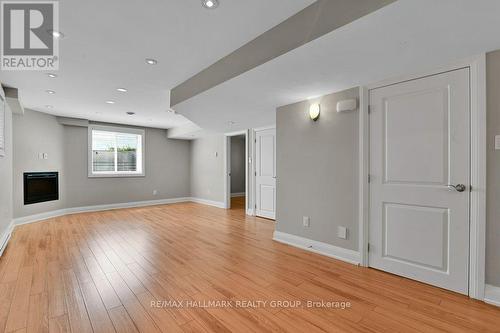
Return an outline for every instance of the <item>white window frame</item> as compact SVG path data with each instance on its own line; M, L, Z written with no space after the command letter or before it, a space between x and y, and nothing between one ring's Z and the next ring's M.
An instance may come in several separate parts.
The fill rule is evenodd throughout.
M89 125L88 128L88 178L105 178L128 177L145 177L145 159L146 155L145 146L145 129L140 129L124 127L120 127L97 125ZM141 172L131 172L127 171L117 172L101 172L95 173L93 170L92 137L92 133L94 130L101 131L116 132L120 133L133 134L141 135L141 146L142 154L140 163L142 164Z

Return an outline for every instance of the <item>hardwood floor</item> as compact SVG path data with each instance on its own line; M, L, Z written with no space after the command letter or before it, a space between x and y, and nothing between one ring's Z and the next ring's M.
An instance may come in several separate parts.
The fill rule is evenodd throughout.
M224 210L191 203L71 215L18 227L0 263L0 331L13 332L279 332L500 332L500 310L460 295L371 269L362 268L307 252L272 241L274 222L245 216L243 209ZM344 308L307 307L307 301L327 301L350 302L351 306ZM255 301L252 305L241 301Z

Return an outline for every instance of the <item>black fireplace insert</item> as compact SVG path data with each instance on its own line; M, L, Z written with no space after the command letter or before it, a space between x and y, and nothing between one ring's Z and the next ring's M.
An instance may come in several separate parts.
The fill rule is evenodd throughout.
M25 205L49 201L58 200L59 198L58 176L58 172L28 172L24 174L24 203Z

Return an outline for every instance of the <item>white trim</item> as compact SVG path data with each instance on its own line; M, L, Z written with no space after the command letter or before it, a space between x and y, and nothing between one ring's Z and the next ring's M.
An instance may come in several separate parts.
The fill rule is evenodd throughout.
M89 212L94 212L118 209L133 208L180 203L191 202L212 206L225 209L224 202L213 201L199 198L189 197L181 197L183 198L178 198L154 200L112 204L78 207L69 208L46 212L13 219L12 224L13 227L19 225L32 223L66 215Z
M275 231L273 236L273 240L305 250L340 260L356 265L360 264L360 257L359 252L339 247L329 244L282 232Z
M358 179L359 187L359 228L359 243L358 247L360 254L360 265L368 268L368 246L369 224L369 185L368 181L369 171L369 98L369 90L365 87L359 87L359 94L360 101L359 112L359 181Z
M484 300L485 286L485 266L486 222L486 165L487 161L486 138L486 120L487 116L486 103L486 56L483 54L470 64L471 100L471 182L472 190L470 194L470 242L469 247L470 251L469 258L469 296L476 299Z
M252 129L255 131L255 132L267 130L272 129L276 129L276 125L268 125L270 126L265 126L257 128Z
M223 209L227 209L227 208L224 202L215 201L199 198L192 197L187 200L196 203L202 204L219 208Z
M6 248L9 241L11 237L13 229L14 229L14 222L12 221L0 239L0 258Z
M102 125L97 125L93 124L88 126L88 154L87 158L88 162L88 178L117 178L127 177L125 178L134 177L145 177L145 170L146 148L146 130L142 129L126 127L122 127ZM124 133L140 135L141 147L140 161L141 165L141 172L113 172L109 173L105 172L93 172L92 163L92 130ZM115 159L116 157L116 151L115 153Z
M225 133L223 149L224 149L224 190L224 207L227 209L231 208L231 197L234 197L231 193L231 180L229 175L231 172L231 154L230 150L231 144L231 137L245 135L245 193L242 194L248 198L249 192L249 136L249 130L236 131L238 132ZM249 204L248 199L246 205L248 210Z
M471 191L469 262L469 297L484 300L485 280L485 250L486 216L486 59L485 54L480 54L454 63L421 73L382 81L368 86L362 89L367 91L389 85L462 68L469 68L471 75L470 79L471 99L471 179L472 193ZM369 223L362 224L362 216L360 213L360 225L363 236L360 240L364 243L359 247L364 250L368 245ZM363 188L359 187L364 193L360 197L360 207L366 207L369 193L369 187ZM359 133L361 142L362 136L366 135L366 128L368 120L360 123ZM369 152L362 155L369 161ZM363 160L363 166L368 161ZM360 178L360 184L364 180ZM365 104L364 109L369 107ZM362 253L362 258L366 253ZM365 148L369 149L369 145Z
M484 302L500 307L500 287L492 286L494 285L487 285L489 284L485 285L485 289Z
M28 216L16 218L13 221L15 225L20 225L40 221L51 218L72 214L87 212L93 212L127 208L142 207L178 203L194 201L187 197L182 198L165 199L144 201L121 203L89 206L68 208L36 214Z
M234 197L245 197L246 195L246 193L244 192L240 192L238 193L231 193L231 197L233 198Z
M255 212L254 209L250 208L249 207L246 211L246 214L249 216L255 216Z

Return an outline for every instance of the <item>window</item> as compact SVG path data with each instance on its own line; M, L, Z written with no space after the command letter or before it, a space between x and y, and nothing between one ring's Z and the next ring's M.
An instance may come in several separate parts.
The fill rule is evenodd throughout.
M138 176L144 176L144 130L99 126L89 126L89 177L115 177Z

